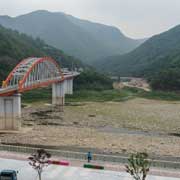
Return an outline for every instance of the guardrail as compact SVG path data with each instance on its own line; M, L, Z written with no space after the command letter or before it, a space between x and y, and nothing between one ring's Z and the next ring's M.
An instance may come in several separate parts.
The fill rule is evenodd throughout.
M46 149L50 154L56 156L60 156L66 158L74 159L79 160L87 160L87 154L83 152L64 151L56 149ZM126 164L128 161L128 157L122 156L105 155L97 154L93 154L93 161L98 161L115 163L119 163ZM10 145L5 145L1 144L0 147L0 151L5 151L22 153L26 153L30 154L37 151L38 148L33 147L29 147ZM152 167L170 168L175 169L180 169L180 161L173 162L175 161L157 160L149 159Z

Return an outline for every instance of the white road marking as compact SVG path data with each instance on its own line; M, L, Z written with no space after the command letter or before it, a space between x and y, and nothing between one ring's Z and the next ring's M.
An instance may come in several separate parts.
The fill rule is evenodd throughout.
M67 168L68 171L65 172L63 176L66 177L72 177L78 172L78 168L76 167L71 167L71 169Z
M43 175L44 176L50 179L53 179L59 175L60 175L63 169L58 167L59 166L52 166L52 165L46 169L48 170L44 172Z

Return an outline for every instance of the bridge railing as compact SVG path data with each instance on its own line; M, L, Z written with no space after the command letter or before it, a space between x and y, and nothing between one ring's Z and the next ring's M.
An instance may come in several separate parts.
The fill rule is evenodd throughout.
M18 85L13 85L15 86L9 86L5 88L0 88L0 93L6 92L14 90L17 90L18 89Z

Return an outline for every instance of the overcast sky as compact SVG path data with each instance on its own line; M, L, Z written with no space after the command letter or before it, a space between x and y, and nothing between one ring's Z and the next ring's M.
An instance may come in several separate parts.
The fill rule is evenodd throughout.
M17 16L18 15L27 13L35 10L42 9L53 11L59 11L67 13L80 18L115 26L119 28L124 34L133 38L139 38L148 37L157 34L166 30L180 23L180 0L0 0L0 14L3 15Z

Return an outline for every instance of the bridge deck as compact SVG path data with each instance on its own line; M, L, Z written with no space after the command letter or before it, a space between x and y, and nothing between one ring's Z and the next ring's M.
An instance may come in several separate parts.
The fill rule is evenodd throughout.
M13 85L15 86L8 86L5 88L0 88L0 96L2 96L9 95L14 93L18 93L19 89L18 85ZM56 82L60 81L64 81L64 80L78 76L80 74L77 72L65 72L64 74L63 72L64 78L63 80L62 77L57 77L49 80L51 80L51 82L54 81L58 81ZM43 83L44 81L44 83L48 82L48 79L44 79L46 80L41 81L43 80L40 81L32 82L33 83L29 85L35 85L39 83ZM47 86L51 84L53 83L48 84Z

